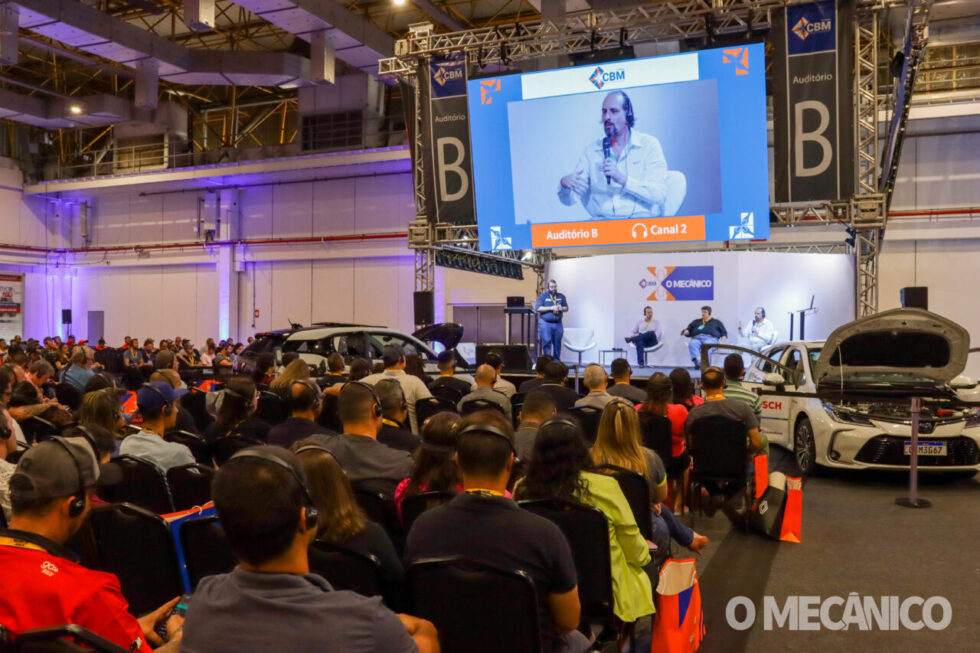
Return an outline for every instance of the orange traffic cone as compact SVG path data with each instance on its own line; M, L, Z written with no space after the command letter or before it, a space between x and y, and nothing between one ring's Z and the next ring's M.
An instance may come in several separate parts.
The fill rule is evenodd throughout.
M802 478L787 477L786 500L781 529L780 540L797 543L801 543L802 482Z

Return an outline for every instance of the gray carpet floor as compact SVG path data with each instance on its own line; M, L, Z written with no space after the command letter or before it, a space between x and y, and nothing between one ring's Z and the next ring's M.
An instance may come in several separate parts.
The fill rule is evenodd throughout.
M920 496L932 500L932 508L917 510L895 506L895 498L907 495L908 474L822 472L807 481L803 494L802 544L778 542L733 528L721 512L709 519L698 514L694 528L712 540L697 561L707 634L701 650L705 653L755 651L966 651L980 648L980 479L927 476L922 477ZM787 628L764 630L763 596L772 596L781 607L788 596L847 597L851 591L863 596L944 596L952 606L952 623L944 630L848 631L792 631ZM748 596L758 608L755 626L745 631L734 630L726 623L725 608L733 596ZM834 609L830 614L839 619L842 609Z

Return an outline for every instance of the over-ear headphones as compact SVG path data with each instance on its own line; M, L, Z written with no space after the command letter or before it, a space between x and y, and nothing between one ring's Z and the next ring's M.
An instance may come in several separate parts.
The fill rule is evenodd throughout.
M162 412L162 417L169 417L172 413L174 408L172 402L169 402L163 393L151 383L144 383L143 387L151 389L155 393L164 401L164 406Z
M75 455L70 446L59 436L55 436L48 439L55 442L64 449L74 463L78 485L78 490L72 497L69 507L69 516L73 518L80 516L84 511L86 503L85 489L82 484L82 478L81 465Z
M513 440L510 436L503 431L491 425L483 424L472 424L459 431L458 438L462 438L462 436L473 433L478 433L489 434L500 438L506 441L512 452L516 455L516 451Z
M241 458L254 458L277 466L285 470L295 479L299 486L306 502L305 521L305 529L315 529L318 519L318 512L311 493L302 473L291 464L275 454L253 448L249 448L238 451L229 460Z
M357 385L367 389L370 393L373 399L374 404L373 409L373 416L376 418L380 418L383 413L380 397L378 395L374 387L370 384L358 380L356 381L347 381L341 388L341 394L348 386Z
M622 100L622 106L627 124L631 129L635 123L635 118L631 101L628 95L622 91L617 91L621 94Z

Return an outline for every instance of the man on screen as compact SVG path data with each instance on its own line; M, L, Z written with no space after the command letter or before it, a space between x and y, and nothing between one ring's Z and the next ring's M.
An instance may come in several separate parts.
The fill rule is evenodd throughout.
M667 166L660 143L656 138L633 129L635 118L631 100L624 91L612 91L603 100L601 119L605 136L590 143L583 152L574 170L561 178L558 196L563 205L571 206L578 199L593 218L648 218L663 216L667 190Z

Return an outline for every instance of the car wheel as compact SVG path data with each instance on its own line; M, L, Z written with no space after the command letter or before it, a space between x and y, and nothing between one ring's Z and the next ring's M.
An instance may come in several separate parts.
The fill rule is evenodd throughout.
M804 475L810 475L814 470L816 466L815 457L816 453L815 448L814 431L809 419L804 416L799 419L794 430L794 451L798 465Z

